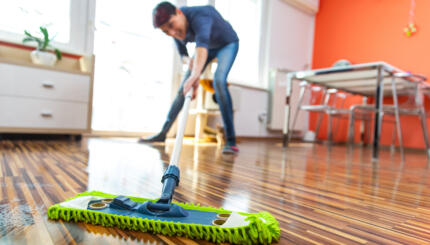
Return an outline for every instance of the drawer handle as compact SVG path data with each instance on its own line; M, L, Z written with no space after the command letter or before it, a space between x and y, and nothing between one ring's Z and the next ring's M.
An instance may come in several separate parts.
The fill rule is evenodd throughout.
M41 116L47 118L52 118L53 114L50 112L43 112L42 111Z
M47 82L43 82L42 85L44 88L54 88L54 83L53 82L45 81Z

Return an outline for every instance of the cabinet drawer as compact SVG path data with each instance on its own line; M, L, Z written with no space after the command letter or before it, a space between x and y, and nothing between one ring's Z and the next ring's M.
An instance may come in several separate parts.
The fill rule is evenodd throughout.
M0 95L21 96L25 97L51 99L55 99L67 101L71 101L88 102L89 98L90 80L90 76L70 73L53 71L3 63L0 63Z
M87 103L57 101L37 99L18 97L0 96L0 127L25 128L41 128L64 129L87 129L88 106Z

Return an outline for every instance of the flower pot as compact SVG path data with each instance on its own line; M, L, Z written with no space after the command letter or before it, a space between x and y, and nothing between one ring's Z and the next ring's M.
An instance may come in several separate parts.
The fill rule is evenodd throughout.
M50 66L54 66L57 60L57 59L56 55L50 52L48 52L37 50L33 50L30 55L33 63L37 64Z

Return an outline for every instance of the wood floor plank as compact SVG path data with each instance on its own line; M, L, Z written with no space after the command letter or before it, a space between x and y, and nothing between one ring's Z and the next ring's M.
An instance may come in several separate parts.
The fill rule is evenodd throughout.
M407 152L404 163L398 153L392 154L382 149L378 163L372 162L370 148L360 148L350 149L344 146L328 147L320 144L292 143L286 150L276 141L243 140L239 145L241 152L236 156L224 156L215 144L194 144L185 142L180 158L181 180L174 197L176 201L223 208L236 211L251 212L267 211L273 214L280 223L282 237L278 244L430 244L430 169L424 152ZM192 241L186 238L165 236L78 223L48 220L46 213L49 206L87 190L98 190L108 193L157 198L162 188L161 178L173 149L172 140L165 144L143 145L130 138L83 138L83 141L53 140L0 140L0 244L212 244L206 241Z

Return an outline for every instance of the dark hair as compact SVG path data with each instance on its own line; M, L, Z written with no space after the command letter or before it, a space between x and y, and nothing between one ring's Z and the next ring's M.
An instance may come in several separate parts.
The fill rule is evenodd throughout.
M152 16L153 18L153 27L158 28L169 20L172 15L176 14L176 7L172 4L169 2L164 1L160 3L154 8Z

